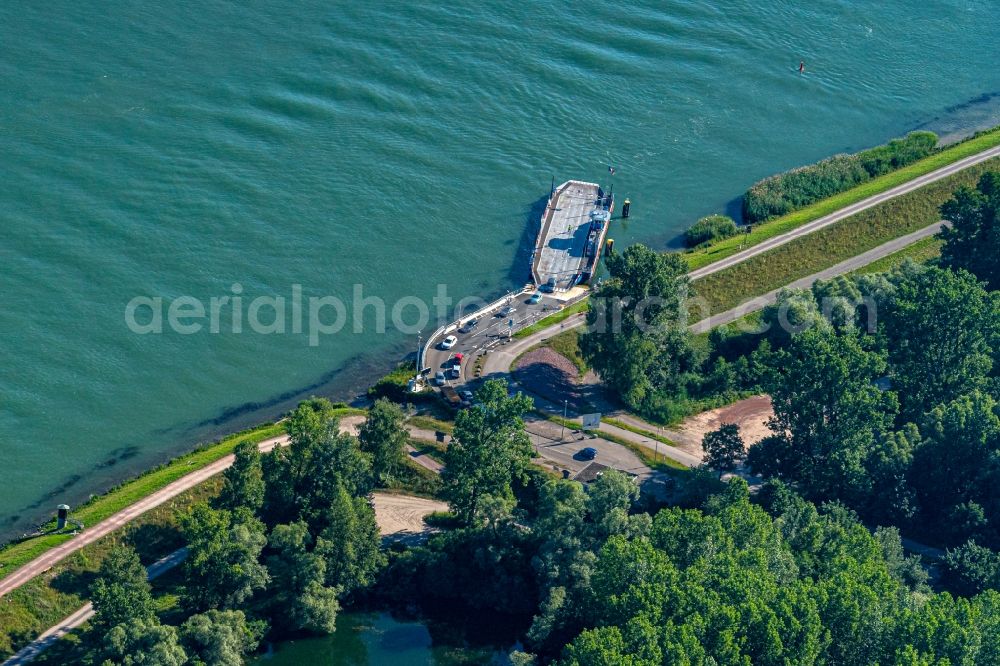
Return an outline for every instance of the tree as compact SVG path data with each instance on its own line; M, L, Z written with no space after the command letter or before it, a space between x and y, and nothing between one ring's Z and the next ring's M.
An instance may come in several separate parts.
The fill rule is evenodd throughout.
M920 504L926 522L935 527L936 536L959 544L971 537L993 539L1000 524L1000 514L994 513L996 493L996 461L1000 460L1000 407L990 395L976 391L930 410L922 425L924 440L916 450L909 477Z
M90 587L90 597L95 611L94 626L103 632L117 625L134 621L143 622L152 622L155 618L155 607L151 594L151 588L148 582L146 569L142 566L137 553L131 547L120 546L113 549L101 563L96 579Z
M162 625L156 619L148 620L136 618L111 628L105 636L105 653L109 660L104 663L112 663L124 666L181 666L188 663L188 657L179 642L177 628L167 625Z
M337 589L323 585L327 568L323 557L310 550L312 540L307 524L300 522L275 526L268 540L269 547L274 553L267 558L267 566L272 575L271 588L272 617L276 625L292 630L302 630L320 633L332 633L335 629L336 617L340 609Z
M404 417L402 409L394 403L385 399L378 399L370 408L366 419L359 431L358 438L361 450L371 456L374 476L377 484L384 486L390 482L399 468L404 464L405 447L409 441L409 436L403 425Z
M768 423L773 434L749 450L748 461L756 473L797 481L807 497L828 499L865 497L869 480L865 466L877 434L887 429L896 410L894 393L878 389L874 381L885 373L885 355L866 349L860 336L852 329L839 334L829 325L819 325L794 336L788 346L772 355L770 372L766 382L776 414Z
M329 524L317 541L316 552L322 556L326 564L325 585L339 589L345 595L373 584L377 573L385 564L386 558L380 548L380 534L374 511L367 498L350 496L344 488L340 486L329 509Z
M290 442L288 447L277 447L262 459L262 470L265 481L265 494L261 515L269 526L298 519L300 512L299 497L315 448L322 442L338 436L339 424L332 406L327 400L315 397L300 403L290 414L286 422L286 428Z
M694 354L689 343L689 334L683 321L682 310L688 289L687 266L677 253L660 253L641 245L633 245L620 254L609 254L605 261L611 275L591 298L586 331L580 338L580 347L586 361L629 406L635 408L650 407L658 395L676 395L683 386L682 375L694 365Z
M214 503L215 508L234 510L242 506L256 513L263 504L265 490L259 445L254 442L244 441L236 445L234 463L223 472L223 486Z
M343 485L352 496L367 495L373 488L371 458L360 450L357 438L349 434L340 432L338 419L327 401L314 399L303 403L289 417L288 430L291 442L289 447L276 448L263 458L263 472L266 485L262 515L268 525L306 520L314 537L323 531L328 519L328 509L337 491L338 485Z
M946 241L941 251L941 265L954 269L965 269L984 282L990 290L1000 288L1000 172L992 171L982 175L975 189L965 186L958 189L952 199L943 204L941 211L943 217L952 223L951 227L943 229L940 235Z
M973 539L960 546L947 551L944 560L943 581L949 590L961 595L971 596L991 588L1000 590L1000 554L977 544Z
M587 507L590 519L589 526L594 542L601 543L611 536L621 534L632 534L640 524L637 520L630 520L629 510L639 496L639 487L633 478L620 471L613 469L607 469L587 489Z
M970 274L929 268L901 280L889 304L880 315L879 329L888 346L892 385L900 397L900 419L918 424L926 411L983 386L992 366L991 352L1000 324L1000 301L985 291Z
M246 655L250 654L256 649L261 637L263 627L248 622L243 611L225 611L211 610L206 613L190 616L180 628L181 642L192 659L207 666L242 666Z
M205 504L198 504L180 523L188 544L188 556L184 562L189 605L195 609L233 608L249 599L256 591L265 587L268 581L268 571L258 560L266 542L264 525L245 509L239 509L233 512L212 509Z
M702 447L706 454L705 463L708 467L719 472L720 478L725 471L733 471L745 455L746 447L739 433L739 428L737 424L728 423L722 425L719 429L705 434L703 438Z
M491 496L512 498L512 481L521 477L532 456L532 448L521 416L532 408L531 398L522 395L508 397L505 381L489 380L476 393L477 406L460 412L456 419L452 442L445 453L445 468L442 473L443 491L453 510L465 524L476 524L481 520L484 497Z

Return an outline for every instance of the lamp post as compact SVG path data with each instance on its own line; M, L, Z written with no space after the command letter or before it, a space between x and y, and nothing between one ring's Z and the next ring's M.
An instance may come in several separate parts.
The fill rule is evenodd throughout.
M560 441L564 441L565 425L567 418L568 400L564 400L564 408L563 415L562 428L560 437Z

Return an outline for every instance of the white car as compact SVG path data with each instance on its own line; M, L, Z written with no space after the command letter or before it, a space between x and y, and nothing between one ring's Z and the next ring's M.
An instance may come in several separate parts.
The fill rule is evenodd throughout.
M445 338L441 343L441 349L446 350L450 349L456 345L457 341L457 336L451 335Z

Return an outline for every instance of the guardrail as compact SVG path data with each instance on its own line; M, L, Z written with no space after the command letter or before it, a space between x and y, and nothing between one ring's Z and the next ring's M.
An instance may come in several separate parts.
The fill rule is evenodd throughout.
M426 355L440 337L455 330L468 321L472 319L480 318L511 302L518 297L535 289L534 284L528 284L517 291L511 291L487 305L471 313L462 316L450 323L440 327L430 336L420 351L420 356L417 360L418 372L423 369Z

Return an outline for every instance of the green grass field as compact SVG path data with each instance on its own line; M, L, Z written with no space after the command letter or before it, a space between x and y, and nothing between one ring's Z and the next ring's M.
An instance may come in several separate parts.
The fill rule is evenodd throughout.
M1000 126L970 139L946 148L941 151L901 169L868 181L856 187L786 215L755 226L748 238L742 234L684 254L689 266L693 270L707 265L732 255L740 250L741 244L745 248L784 233L864 199L892 188L969 156L1000 144Z
M940 219L939 208L960 185L974 185L984 171L1000 169L1000 158L995 158L911 192L882 203L843 220L694 282L693 287L698 297L705 299L712 313L722 312L738 305L748 299L782 287L797 279L808 276L899 237L935 223Z

